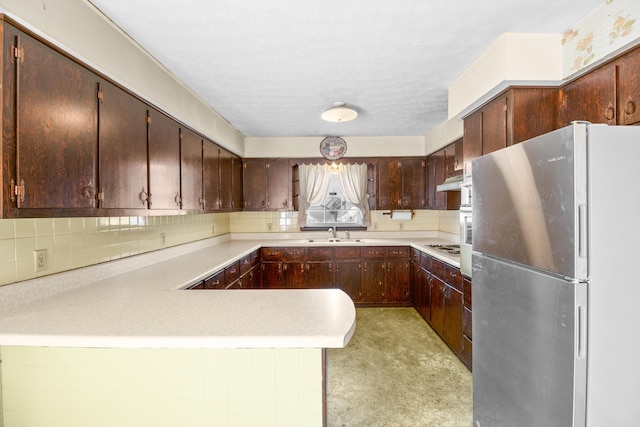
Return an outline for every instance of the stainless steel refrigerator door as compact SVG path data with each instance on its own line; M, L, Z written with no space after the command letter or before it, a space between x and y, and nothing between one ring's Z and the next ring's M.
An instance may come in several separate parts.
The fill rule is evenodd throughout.
M586 283L573 283L551 275L510 263L473 253L473 378L473 409L474 427L584 427L586 414L586 288Z
M586 220L587 216L587 124L575 124L473 160L472 178L474 194L473 203L474 225L473 250L566 277L584 279L588 277L587 266Z

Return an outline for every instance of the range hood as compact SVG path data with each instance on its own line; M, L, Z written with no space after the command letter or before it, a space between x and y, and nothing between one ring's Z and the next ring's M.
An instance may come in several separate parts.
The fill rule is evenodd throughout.
M462 174L454 176L445 179L444 183L437 185L436 190L440 192L441 191L460 191L462 182L463 182L463 178Z

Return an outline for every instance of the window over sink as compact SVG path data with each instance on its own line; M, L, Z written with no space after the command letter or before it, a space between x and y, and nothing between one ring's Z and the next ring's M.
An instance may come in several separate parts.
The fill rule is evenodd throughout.
M299 223L302 228L312 228L325 229L329 227L349 228L354 227L366 227L368 223L368 200L369 196L366 191L367 183L367 164L330 164L315 164L313 165L300 165L299 169L300 181L300 198Z

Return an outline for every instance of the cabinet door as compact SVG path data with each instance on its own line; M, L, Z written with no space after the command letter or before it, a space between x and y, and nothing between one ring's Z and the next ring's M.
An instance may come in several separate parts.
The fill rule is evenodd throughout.
M330 288L334 287L334 263L331 261L326 261L322 262L306 262L306 270L304 276L304 287L313 289L318 288Z
M618 62L618 82L619 86L618 107L618 124L629 125L640 122L640 48L636 48L621 58Z
M267 188L266 189L266 208L269 210L289 210L292 208L291 201L291 191L292 187L291 170L288 159L267 159L265 163Z
M476 158L482 156L483 114L481 110L475 112L464 119L463 126L463 172L465 176L471 175L472 171L472 161Z
M612 125L616 125L616 68L614 64L608 64L585 75L568 84L561 89L562 111L562 126L568 125L573 121L579 120Z
M377 195L378 209L397 209L402 207L402 165L400 160L395 158L380 158L378 161L378 190Z
M179 124L164 114L154 109L149 109L148 136L149 187L150 197L150 209L180 209L180 129Z
M137 98L106 81L101 81L100 86L99 121L99 169L100 179L99 184L101 196L100 207L108 209L136 209L147 208L148 189L147 182L147 114L148 106Z
M445 286L444 282L434 275L430 275L429 278L431 290L431 298L430 302L431 312L431 326L441 337L443 332L444 304L444 296Z
M362 262L362 303L380 303L385 301L386 295L384 275L384 261L379 261L367 260Z
M418 311L426 321L431 322L431 305L432 283L429 272L423 268L420 268L419 277L419 285L420 289L419 294Z
M456 354L461 355L462 353L462 312L463 308L462 301L462 293L450 286L445 285L444 296L443 325L443 331L442 335L444 340L452 349Z
M386 269L385 279L387 288L386 295L386 301L394 303L408 303L410 300L410 269L408 259L395 259L393 260L388 260L385 265Z
M270 289L279 288L284 288L282 262L264 262L261 264L262 286L264 288Z
M27 35L16 30L14 40L22 55L14 61L15 82L5 82L15 85L15 101L16 177L17 184L24 180L24 196L18 196L16 207L28 209L82 209L81 213L93 210L96 204L95 191L97 183L97 137L98 133L97 116L97 79L93 73Z
M364 302L361 272L361 265L359 260L347 260L343 261L335 261L335 277L334 279L335 287L343 290L356 303Z
M220 170L219 147L209 141L205 140L203 143L203 187L205 208L205 212L214 212L220 210Z
M498 150L507 146L507 96L502 96L492 101L483 107L482 124L482 154L487 154Z
M266 189L267 183L265 170L266 166L264 159L244 159L243 164L243 210L264 210L266 207Z
M402 207L406 209L410 208L415 209L425 208L427 204L426 197L426 160L422 158L412 158L408 159L402 159L402 180L403 184L402 193Z
M203 165L202 138L190 130L185 128L181 128L180 138L181 176L181 208L187 210L195 210L199 211L203 210Z
M232 154L231 161L231 209L234 211L240 211L242 208L243 186L243 174L242 159L238 156Z
M284 287L289 288L298 289L307 287L305 279L305 263L301 261L282 262L282 264Z
M454 176L458 174L457 166L456 149L456 144L450 144L444 148L445 168L445 178L450 178L448 177Z
M220 178L221 176L220 187L221 191L220 196L221 201L220 206L221 210L226 211L231 211L233 208L234 195L232 177L234 168L233 161L233 154L223 149L220 149Z

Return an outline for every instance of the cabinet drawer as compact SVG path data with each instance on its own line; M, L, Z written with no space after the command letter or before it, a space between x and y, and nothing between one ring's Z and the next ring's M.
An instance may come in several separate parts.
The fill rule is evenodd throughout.
M420 261L421 251L417 249L412 247L410 250L410 255L411 261L416 263L420 263Z
M205 289L204 284L204 280L201 281L196 283L192 285L187 289L191 290L198 290Z
M224 289L226 284L225 279L225 271L221 270L213 275L206 279L204 284L206 289Z
M391 246L385 248L385 251L387 258L408 258L409 256L409 247L407 246Z
M242 276L248 272L251 268L252 266L251 255L246 255L245 257L241 258L239 262L240 276Z
M307 249L307 260L312 261L330 261L333 257L333 248L329 247L311 247Z
M265 261L285 261L304 260L305 256L305 247L293 247L289 248L277 247L268 247L266 248L262 248L262 259Z
M463 277L463 289L464 307L469 308L467 309L472 310L472 284L471 280L470 280L465 277Z
M432 260L433 258L429 255L425 253L421 252L420 260L420 264L422 268L430 272L431 272L432 268Z
M368 247L362 248L362 258L371 259L384 259L385 255L385 247L381 246L374 246L372 247Z
M339 247L335 248L335 259L360 259L361 255L361 247L349 246L347 247Z
M462 280L462 276L460 271L458 268L445 263L444 266L444 278L445 282L449 284L458 290L458 291L463 292Z
M431 273L443 280L445 279L444 276L444 270L445 264L444 262L434 258L432 258L431 261L431 270L430 268Z
M239 278L240 274L240 263L241 262L237 261L228 266L224 268L225 275L225 279L227 286L232 284L233 282Z

